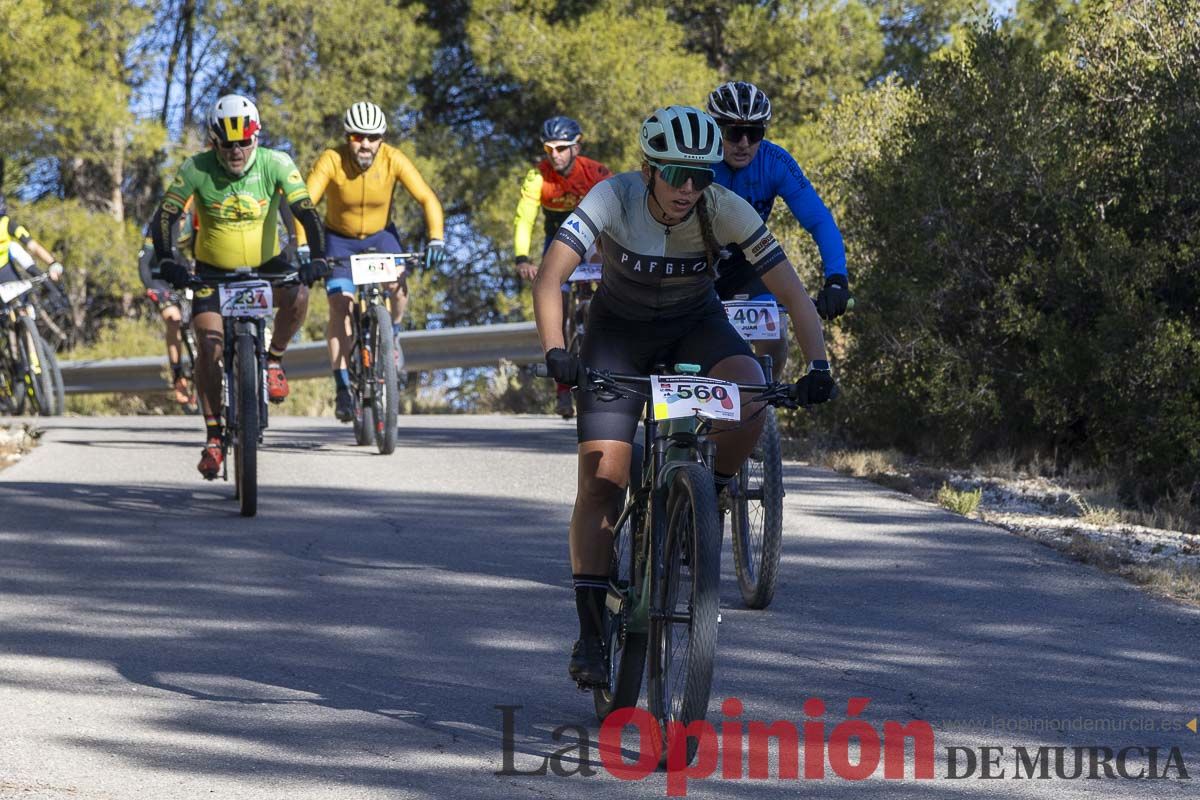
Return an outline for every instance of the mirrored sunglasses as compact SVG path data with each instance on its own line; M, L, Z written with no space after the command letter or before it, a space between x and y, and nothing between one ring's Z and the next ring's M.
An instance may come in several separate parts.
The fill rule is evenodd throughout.
M382 140L382 134L372 134L352 133L348 135L349 140L355 143L360 143L366 141L373 143Z
M694 190L701 191L711 185L715 178L714 170L706 167L666 164L650 161L651 166L655 167L664 180L671 186L675 188L681 188L690 178Z

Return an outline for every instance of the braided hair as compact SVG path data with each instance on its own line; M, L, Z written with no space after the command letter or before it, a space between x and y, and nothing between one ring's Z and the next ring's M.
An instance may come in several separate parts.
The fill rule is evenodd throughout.
M716 239L707 202L707 192L702 192L696 204L696 210L701 229L701 233L705 248L706 259L709 269L715 278L716 265L723 256L722 250Z

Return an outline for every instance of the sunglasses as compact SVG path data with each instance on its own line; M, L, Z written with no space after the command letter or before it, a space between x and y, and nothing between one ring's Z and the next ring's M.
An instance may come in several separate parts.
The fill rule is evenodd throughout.
M690 178L694 190L702 191L714 182L715 174L713 170L706 167L688 166L673 164L663 164L649 160L650 165L655 168L666 182L674 188L681 188Z
M724 140L734 143L739 143L744 136L750 145L760 142L765 137L765 127L756 125L730 125L721 127L722 136Z
M373 143L382 140L382 134L370 134L352 133L348 135L349 140L355 143L360 143L366 141Z
M557 145L544 144L544 150L547 154L558 153L563 153L575 146L570 144Z
M218 144L222 150L247 149L251 147L255 142L254 138L231 141L219 141Z

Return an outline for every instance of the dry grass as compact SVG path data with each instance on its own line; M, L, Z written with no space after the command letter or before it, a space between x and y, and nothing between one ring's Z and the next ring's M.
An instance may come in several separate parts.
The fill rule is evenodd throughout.
M1124 578L1158 595L1194 603L1200 602L1200 567L1178 564L1167 561L1137 563L1121 548L1108 545L1080 534L1075 534L1062 550L1078 561L1101 568L1105 571Z
M824 463L835 471L856 477L870 478L877 475L904 473L906 460L898 450L888 450L837 450L827 453L824 458Z

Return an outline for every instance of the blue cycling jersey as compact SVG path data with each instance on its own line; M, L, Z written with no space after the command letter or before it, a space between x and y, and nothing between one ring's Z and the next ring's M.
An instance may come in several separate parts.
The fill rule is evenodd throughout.
M825 275L846 274L846 257L842 236L830 212L794 159L784 148L764 139L750 164L736 171L723 161L715 165L715 182L732 191L750 203L765 223L771 213L776 197L782 197L796 219L812 236L818 247L822 259Z

